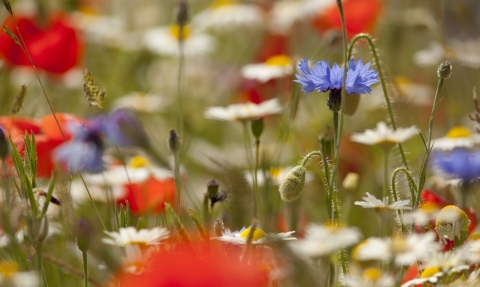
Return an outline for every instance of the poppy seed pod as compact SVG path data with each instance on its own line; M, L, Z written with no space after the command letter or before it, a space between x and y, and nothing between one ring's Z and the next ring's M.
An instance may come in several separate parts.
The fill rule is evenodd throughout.
M288 202L293 201L300 197L302 193L305 181L306 174L306 170L304 166L298 165L289 172L286 177L282 182L279 187L279 192L282 200Z

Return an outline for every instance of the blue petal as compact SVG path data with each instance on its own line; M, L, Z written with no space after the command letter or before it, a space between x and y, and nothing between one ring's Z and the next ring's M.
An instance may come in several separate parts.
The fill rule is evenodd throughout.
M347 74L346 85L346 90L348 94L362 94L371 92L370 86L378 82L378 76L377 72L373 69L369 70L370 66L370 62L364 65L362 59L361 59L355 64L352 58L349 63L349 69Z

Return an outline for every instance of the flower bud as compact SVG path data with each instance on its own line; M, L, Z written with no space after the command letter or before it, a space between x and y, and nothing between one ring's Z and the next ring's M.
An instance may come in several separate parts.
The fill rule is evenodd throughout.
M279 187L279 192L282 200L288 202L296 200L302 193L305 181L306 173L306 168L301 165L297 165L288 173L286 177L282 182Z
M172 153L175 153L179 151L181 147L181 141L178 135L174 129L171 129L169 134L168 141L168 147Z
M332 152L333 154L334 136L333 131L329 128L319 136L320 145L322 149L322 153L326 155L327 156L331 156Z
M189 19L189 6L186 0L179 0L176 5L175 7L174 14L174 20L177 25L181 27L186 25L188 23Z
M79 220L78 225L76 242L78 247L82 252L86 252L89 250L91 242L90 241L90 235L91 231L89 227L87 226L83 220Z
M452 66L449 61L445 61L439 65L437 72L438 77L442 78L443 79L448 79L451 75L453 66L452 68Z
M219 184L213 179L207 183L207 191L210 198L215 197L218 193L219 188Z
M0 128L0 159L5 160L9 153L9 145L5 135L2 128Z
M436 230L439 236L441 241L445 244L447 244L447 239L454 241L457 239L464 240L467 232L470 221L467 216L465 212L461 209L453 205L448 205L441 210L437 217L436 222Z
M350 191L354 191L356 190L358 186L359 176L358 174L353 172L349 172L345 178L342 183L342 187L346 190Z
M258 118L251 121L251 129L253 134L258 141L260 137L263 132L264 128L264 123L262 118Z

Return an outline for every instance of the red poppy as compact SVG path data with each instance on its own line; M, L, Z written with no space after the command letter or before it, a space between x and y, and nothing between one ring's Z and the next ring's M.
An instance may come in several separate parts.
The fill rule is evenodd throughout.
M371 33L373 30L383 7L383 0L345 0L343 3L347 34L351 37L359 33ZM316 17L312 18L310 21L313 26L322 32L331 29L341 29L341 19L337 5L332 5L332 6L319 12Z
M15 16L18 26L27 49L36 67L52 73L59 74L63 73L67 71L78 64L82 50L82 44L76 30L70 25L66 16L62 14L56 14L51 16L45 26L42 26L38 17L32 16ZM2 54L8 64L16 66L32 66L27 56L23 51L14 41L10 36L5 33L0 33L0 54ZM21 39L15 27L12 19L9 16L4 24Z
M119 274L112 285L118 286L118 283L126 287L140 286L147 287L238 287L242 286L257 287L264 287L268 286L268 269L260 264L254 262L250 264L246 261L239 261L237 256L227 256L224 249L215 247L211 245L212 248L205 248L205 246L198 246L177 248L170 252L162 251L156 254L150 259L145 267L145 272L139 275L124 273Z
M163 180L159 180L153 177L149 177L144 183L137 183L127 184L123 187L127 190L125 197L118 199L116 203L126 205L127 200L129 204L130 210L134 213L139 214L147 212L150 212L155 214L164 211L164 203L168 202L174 205L176 196L174 179L171 178Z

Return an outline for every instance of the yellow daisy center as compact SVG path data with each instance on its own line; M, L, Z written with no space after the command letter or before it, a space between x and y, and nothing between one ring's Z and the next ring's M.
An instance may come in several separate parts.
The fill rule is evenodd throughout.
M214 1L211 5L212 8L215 8L229 6L234 5L238 2L230 0L229 0L217 0L219 1Z
M440 268L436 266L431 267L425 268L423 272L421 273L420 278L426 278L431 277L437 273L441 272Z
M377 281L380 277L382 273L380 269L376 268L367 268L363 273L363 277L368 280L373 281Z
M183 33L182 38L185 39L189 37L190 33L190 28L187 26L183 26L181 29L178 25L175 24L170 26L171 32L171 33L176 39L180 39L180 31L182 28Z
M257 227L254 231L252 241L256 241L263 238L267 237L267 234L262 230L258 228ZM250 227L246 229L240 234L240 237L244 238L248 238L248 237L250 233L251 229Z
M396 83L400 85L404 84L408 84L412 82L407 78L403 77L395 77L395 79Z
M269 171L271 176L274 178L277 178L282 170L282 168L277 168L271 167Z
M470 131L466 128L461 126L456 126L449 130L448 134L447 132L447 137L450 138L454 139L457 138L467 138L471 136L471 135Z
M475 232L471 234L468 239L471 241L473 241L480 240L480 232Z
M10 261L3 260L5 261L0 261L0 273L3 277L8 278L12 277L13 275L19 271L18 265L14 262Z
M152 164L144 157L140 156L134 156L129 162L128 166L135 168L139 168L149 166Z
M394 238L392 241L392 247L395 254L399 254L407 252L411 249L409 244L406 241L399 238Z
M288 67L291 63L292 61L290 57L286 55L275 55L277 56L272 56L267 59L265 63L270 66L275 66Z

